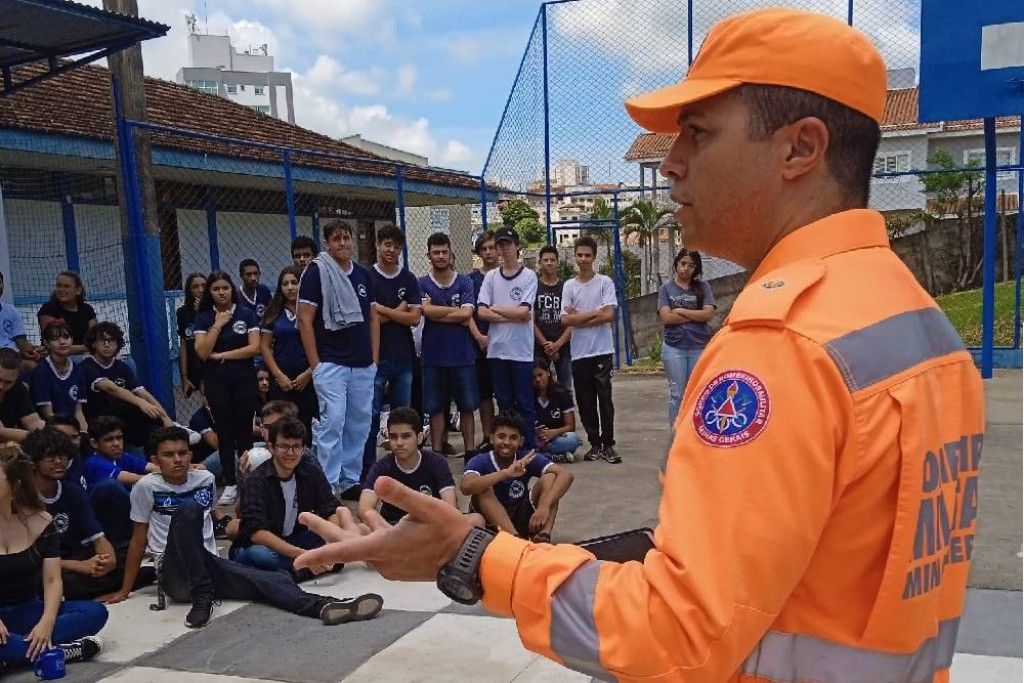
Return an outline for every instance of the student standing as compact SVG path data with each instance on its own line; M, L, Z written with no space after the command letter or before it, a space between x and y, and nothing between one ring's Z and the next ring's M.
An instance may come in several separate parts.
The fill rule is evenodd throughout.
M179 367L182 391L185 397L190 397L192 393L201 387L202 375L202 364L195 350L194 322L206 285L206 275L196 272L188 275L185 284L185 302L176 310L177 329L179 340Z
M269 374L270 380L266 400L285 400L293 402L299 409L299 418L306 427L308 439L312 425L313 418L318 416L318 405L316 392L312 383L312 371L303 348L297 324L297 308L299 285L303 270L295 266L287 266L279 274L276 290L264 314L261 324L261 352L265 369Z
M70 355L74 347L71 329L67 323L59 322L51 322L43 329L43 340L47 350L47 357L34 370L29 381L34 402L43 419L55 414L75 415L82 432L87 431L87 425L82 406L88 399L83 377L77 365L72 362ZM85 349L84 343L80 348Z
M252 359L259 350L259 323L252 309L239 305L239 297L229 275L223 272L210 273L195 324L196 346L197 355L204 361L204 390L213 415L218 439L218 449L225 485L218 505L233 505L237 499L236 458L252 445L253 419L258 403L254 365Z
M668 418L670 427L674 426L682 396L697 361L712 335L708 322L714 315L715 303L711 287L702 280L702 263L700 253L683 249L679 251L673 261L674 278L662 285L658 294L658 314L664 325L662 360L669 386L668 403Z
M320 253L305 269L301 278L299 291L298 322L301 340L310 367L319 401L320 417L313 435L317 456L336 494L347 500L359 500L364 446L371 426L372 396L379 342L379 327L376 323L377 315L370 306L374 294L372 280L368 270L354 261L352 227L340 220L332 220L323 226L323 237L326 251Z
M87 330L97 322L95 310L86 301L86 291L80 275L73 271L64 271L57 276L54 288L49 300L41 306L37 314L39 326L42 332L50 323L62 322L67 324L72 336L72 344L69 354L73 356L85 353L85 337Z
M261 270L258 262L250 258L241 261L239 265L239 274L241 281L241 285L239 289L241 295L239 303L253 311L258 319L262 318L272 296L270 288L260 282Z
M489 322L481 318L475 309L474 316L466 323L478 347L476 366L477 383L480 400L479 409L482 434L482 442L473 450L489 450L490 446L489 438L492 430L495 413L494 394L487 357ZM487 231L478 236L474 244L474 252L481 260L481 268L473 270L469 275L474 287L474 301L478 296L486 274L498 267L499 260L493 232Z
M385 398L392 409L411 404L413 365L415 353L412 330L421 321L421 294L418 280L408 269L399 265L405 236L395 225L387 225L377 230L377 261L371 270L374 287L374 300L370 307L376 312L379 323L380 352L374 383L372 413L369 433L366 441L361 481L365 481L366 475L376 460L378 425Z
M315 242L310 236L304 235L298 235L292 242L290 246L290 251L294 266L302 270L311 262L316 255L317 251Z
M534 343L533 307L537 291L537 275L520 263L520 240L517 232L510 228L502 228L495 233L495 241L502 265L485 276L478 301L478 312L481 318L489 322L487 353L491 376L499 411L503 412L516 411L522 418L526 427L525 442L527 449L535 446L536 414L534 410L532 371Z
M572 330L562 324L560 317L564 283L558 276L559 256L557 248L551 245L547 245L541 248L538 257L539 269L537 295L534 307L534 317L535 357L554 365L558 381L571 397L571 386L572 378L569 342Z
M614 409L611 378L613 346L612 325L618 304L614 284L608 276L595 272L594 267L597 245L592 237L583 237L576 243L575 252L578 275L564 284L561 321L565 326L571 328L570 349L574 385L581 419L591 447L584 457L588 461L602 459L613 464L621 463L621 459L614 447Z
M460 413L460 427L466 452L475 444L475 427L473 413L480 401L476 378L477 348L467 326L474 309L473 283L468 276L457 273L452 264L450 238L442 233L435 233L427 239L428 257L431 264L431 272L419 280L422 296L422 309L425 320L422 336L422 363L423 411L430 416L432 445L434 452L442 452L448 407L453 398Z

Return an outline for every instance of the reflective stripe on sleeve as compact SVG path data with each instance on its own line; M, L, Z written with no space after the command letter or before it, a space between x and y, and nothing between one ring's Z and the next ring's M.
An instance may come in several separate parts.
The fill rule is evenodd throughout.
M824 683L931 683L936 672L950 667L953 659L959 622L958 618L940 622L938 635L924 642L915 653L895 654L855 648L823 640L814 636L769 631L743 663L741 670L743 674L777 682Z
M844 335L825 344L825 349L838 367L849 390L856 391L888 378L928 360L941 357L965 348L962 340L941 310L927 308L899 314Z
M602 561L592 560L582 565L565 581L561 584L553 596L551 606L551 648L567 667L601 680L616 680L601 665L599 659L599 639L594 614L594 603L596 587Z

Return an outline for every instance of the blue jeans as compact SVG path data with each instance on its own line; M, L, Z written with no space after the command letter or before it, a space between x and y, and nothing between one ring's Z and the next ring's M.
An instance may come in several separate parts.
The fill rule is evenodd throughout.
M214 475L216 480L221 480L223 476L223 470L218 452L215 451L205 458L201 463L206 469Z
M43 602L39 597L16 603L0 604L0 618L9 633L6 644L0 645L0 662L7 664L23 664L27 662L28 642L25 637L37 624L43 613ZM105 604L91 601L67 600L60 604L51 639L54 645L69 643L84 637L97 634L104 626L109 616Z
M314 431L313 439L318 459L330 484L345 489L359 484L363 461L363 452L370 427L373 385L376 373L376 365L359 368L321 361L313 371L313 379L319 402L320 418Z
M377 448L377 433L380 417L386 396L391 409L411 406L413 369L411 361L391 361L383 359L378 363L374 381L372 409L370 428L365 447L361 480L365 480L365 476L376 460Z
M237 551L232 559L241 564L261 569L273 571L278 569L289 570L293 569L293 558L281 555L265 545L252 545ZM285 542L305 550L317 548L324 544L323 539L306 528L289 536L282 538Z
M130 519L131 504L129 490L116 479L112 478L101 481L90 487L88 491L91 507L100 526L108 540L115 545L128 542L132 534L132 523Z
M569 432L558 436L547 443L543 450L545 453L554 454L565 454L574 452L581 446L582 442L578 435L573 432Z
M696 364L703 350L683 350L666 344L662 345L662 360L669 387L668 396L668 418L670 428L674 428L677 415L686 386Z
M524 426L524 447L528 449L534 448L536 444L535 434L537 421L534 403L534 392L532 372L532 362L490 358L489 361L494 392L499 411L504 412L514 410L521 416Z

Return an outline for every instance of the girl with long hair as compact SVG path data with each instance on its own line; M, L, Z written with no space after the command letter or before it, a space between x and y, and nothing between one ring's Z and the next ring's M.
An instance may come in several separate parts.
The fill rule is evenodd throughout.
M93 658L100 650L100 641L92 637L102 629L107 619L107 609L102 603L89 601L62 601L63 586L61 576L59 535L35 487L32 462L16 443L0 444L0 668L33 662L42 653L55 648L63 650L65 661L81 661Z
M267 400L285 400L293 402L299 408L299 418L307 427L307 442L311 433L311 420L318 415L318 399L312 383L312 372L303 348L296 323L296 313L299 283L303 270L295 266L286 266L279 274L277 286L261 322L261 352L265 367L270 374L270 384Z
M553 376L547 359L538 359L533 365L533 379L535 395L537 450L550 456L553 461L561 463L574 462L576 451L582 443L576 432L575 409L572 397Z
M247 307L238 305L238 292L229 275L221 270L209 275L194 325L196 353L203 362L203 386L213 418L225 486L218 505L233 505L237 499L236 459L253 444L253 419L258 403L255 368L253 358L259 350L259 323L254 312Z
M674 425L683 393L701 353L711 338L712 333L709 322L714 315L715 307L714 296L710 287L702 278L703 274L702 260L699 253L682 248L673 259L673 278L661 286L658 295L658 312L664 326L662 350L662 360L669 385L668 404L668 418L670 427Z
M207 282L207 277L203 273L193 272L186 278L184 291L185 297L184 303L176 310L177 329L180 342L179 347L179 364L182 392L187 397L200 388L202 379L202 364L195 350L194 323Z

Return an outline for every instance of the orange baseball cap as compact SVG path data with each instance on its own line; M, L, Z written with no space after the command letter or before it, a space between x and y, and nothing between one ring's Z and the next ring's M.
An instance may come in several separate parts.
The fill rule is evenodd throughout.
M887 76L884 61L874 46L864 34L839 20L825 15L788 9L773 8L734 15L721 21L712 27L682 82L626 100L625 106L632 119L643 128L657 133L674 134L679 132L678 116L681 106L722 93L746 83L785 86L816 93L860 112L880 123L886 102Z

